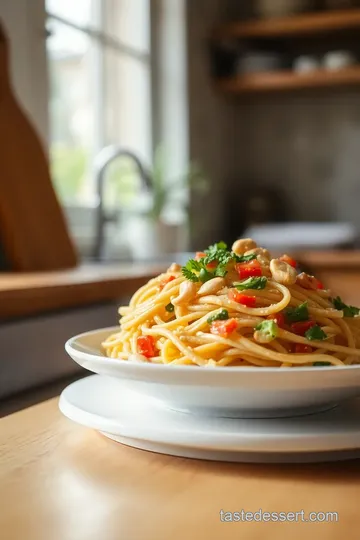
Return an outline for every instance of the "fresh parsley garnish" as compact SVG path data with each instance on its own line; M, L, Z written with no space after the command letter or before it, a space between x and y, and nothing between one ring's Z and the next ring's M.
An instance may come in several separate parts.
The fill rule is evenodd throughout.
M334 306L337 310L342 310L344 314L344 317L347 317L352 318L360 314L360 309L354 306L348 305L347 305L343 302L339 296L335 297L337 298L332 298L331 300Z
M240 255L233 254L233 256L234 260L238 263L248 262L252 260L256 259L257 255L256 254L252 254L239 256Z
M225 277L228 270L227 265L232 262L240 263L250 261L256 258L256 254L245 255L239 256L228 250L227 244L223 242L218 242L205 250L205 256L199 260L190 259L182 269L182 272L185 278L196 283L197 281L204 282L216 277ZM207 267L212 263L216 263L215 268Z
M305 302L296 307L291 307L287 308L284 312L286 320L289 323L295 322L306 321L309 319L309 314L307 302Z
M183 266L185 267L182 267L182 273L185 278L190 281L194 282L198 282L199 280L199 276L187 268L187 266Z
M272 340L276 338L278 333L278 326L274 320L266 320L255 326L255 330L256 330L262 334L266 339L266 341Z
M325 362L317 361L319 362L314 362L313 365L314 366L320 367L331 366L331 363L329 362Z
M260 277L251 277L242 282L235 282L234 285L239 291L248 289L259 290L260 290L265 288L267 283L267 279L264 275Z
M219 312L211 316L207 319L207 322L210 326L214 321L219 320L227 320L229 317L228 311L225 309L221 309Z
M165 306L165 310L170 313L174 312L174 306L171 302Z
M328 337L327 335L322 329L319 325L315 325L308 329L305 333L306 340L307 339L311 341L314 340L323 340L327 338Z

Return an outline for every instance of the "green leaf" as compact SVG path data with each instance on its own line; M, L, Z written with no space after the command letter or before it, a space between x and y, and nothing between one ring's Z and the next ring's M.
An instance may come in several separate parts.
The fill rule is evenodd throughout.
M194 273L189 270L188 268L184 267L183 266L181 270L183 275L187 280L194 282L198 282L199 281L199 277Z
M344 314L344 317L347 317L352 318L360 314L360 309L354 306L348 305L347 305L343 302L339 296L335 298L331 299L332 302L334 306L337 310L342 310Z
M288 323L293 322L306 321L309 319L309 315L307 302L305 302L294 308L292 307L287 308L284 312L286 320Z
M210 324L215 321L218 320L227 320L229 317L228 311L225 309L221 309L219 312L213 315L207 319L207 323Z
M278 326L274 320L266 320L255 326L255 329L263 335L272 340L276 338L278 333Z
M190 259L186 264L186 268L191 271L198 271L198 272L203 268L203 264L199 261L193 260L195 259Z
M327 366L331 366L331 363L329 362L324 362L318 361L320 362L315 362L314 361L313 366L323 367Z
M233 252L233 257L237 263L249 262L250 261L256 259L257 255L256 254L252 254L239 256L234 253Z
M170 313L174 312L174 306L171 302L165 306L165 310Z
M238 290L242 291L247 289L260 290L265 288L267 283L267 278L263 276L261 277L251 277L242 282L238 282L234 283L234 285Z
M225 276L227 273L226 266L220 265L218 265L215 270L214 275L217 277L225 277Z
M207 268L202 268L200 271L199 276L198 276L200 281L203 283L207 281L208 281L214 277L214 274L212 273L205 269Z
M327 339L327 335L322 329L319 325L315 325L305 332L305 336L308 340L312 341L313 340L322 340Z

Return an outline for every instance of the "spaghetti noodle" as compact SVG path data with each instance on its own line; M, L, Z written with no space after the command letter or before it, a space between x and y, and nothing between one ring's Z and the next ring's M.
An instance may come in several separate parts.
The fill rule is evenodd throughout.
M196 255L195 259L190 259L184 267L174 264L164 273L152 279L134 294L128 306L120 307L121 321L119 331L109 336L102 345L107 356L126 361L148 362L173 365L287 367L314 366L341 366L360 363L360 324L359 309L345 304L339 297L334 298L315 277L298 271L296 261L286 255L272 260L268 251L258 247L252 239L240 239L233 244L231 251L221 242Z

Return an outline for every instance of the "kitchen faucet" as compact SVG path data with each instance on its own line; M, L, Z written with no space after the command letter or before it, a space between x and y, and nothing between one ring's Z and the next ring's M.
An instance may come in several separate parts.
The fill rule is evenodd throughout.
M142 187L150 191L151 187L151 180L143 165L137 156L131 151L124 148L113 145L104 148L100 151L95 160L95 171L97 195L98 200L96 210L96 235L93 256L97 261L102 260L103 256L105 235L105 224L111 222L115 222L117 218L116 214L108 215L104 210L104 186L107 168L113 161L119 157L125 156L131 159L137 166L142 182Z

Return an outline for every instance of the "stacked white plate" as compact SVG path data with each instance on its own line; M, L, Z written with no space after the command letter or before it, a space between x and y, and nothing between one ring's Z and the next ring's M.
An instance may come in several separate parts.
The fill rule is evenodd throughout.
M107 328L76 336L67 342L66 350L73 359L88 370L101 374L82 379L66 388L60 397L60 409L70 419L99 431L111 438L127 445L167 454L197 458L232 461L282 462L334 460L360 456L360 406L360 379L360 366L295 368L247 368L243 367L203 368L192 366L172 366L135 363L106 358L101 349L101 342L117 328Z

